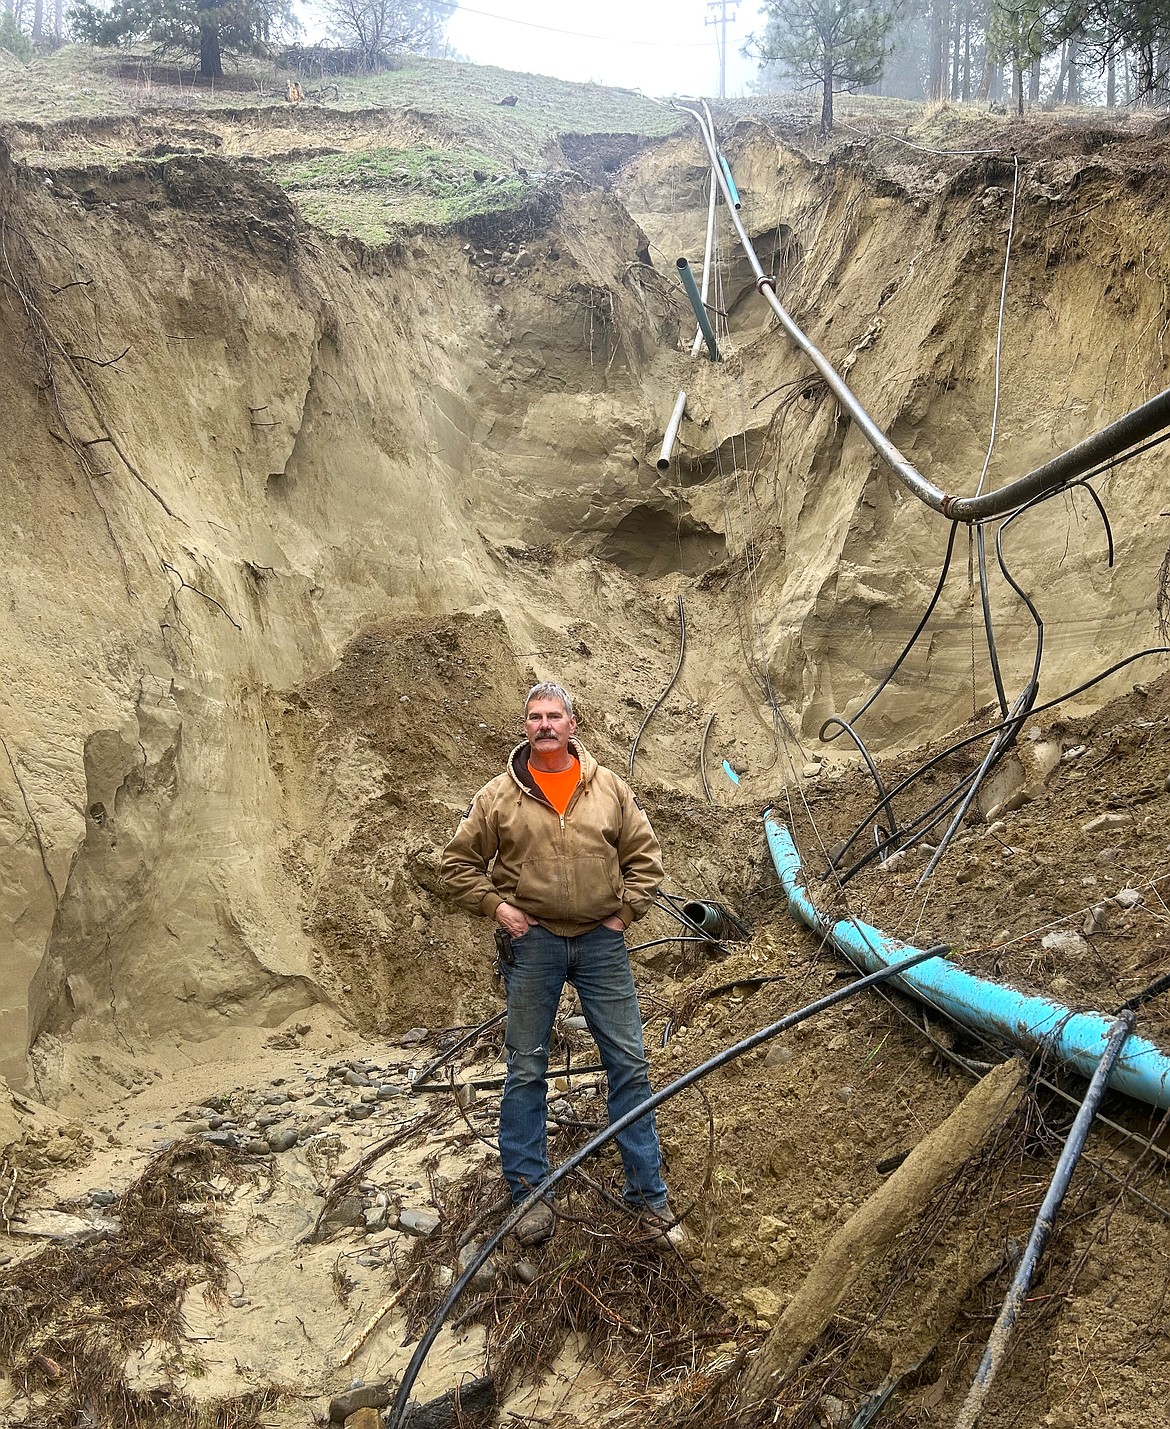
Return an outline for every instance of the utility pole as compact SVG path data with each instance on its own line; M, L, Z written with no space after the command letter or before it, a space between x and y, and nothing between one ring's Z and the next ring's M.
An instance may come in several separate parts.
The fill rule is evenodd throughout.
M720 29L720 36L717 42L720 60L719 99L726 99L726 70L728 10L732 10L732 18L740 0L708 0L707 8L714 13L705 19L705 25L717 25Z

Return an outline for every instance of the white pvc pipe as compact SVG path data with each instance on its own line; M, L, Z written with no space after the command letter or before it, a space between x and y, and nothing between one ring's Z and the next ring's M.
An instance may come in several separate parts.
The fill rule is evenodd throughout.
M660 455L656 464L658 471L665 472L670 469L673 450L677 439L679 429L685 410L687 395L685 390L681 389L665 432Z
M700 291L702 301L705 306L708 300L712 260L717 200L719 188L713 173L710 177L710 191L704 260L703 264ZM694 356L699 353L703 340L702 328L698 326L690 354Z

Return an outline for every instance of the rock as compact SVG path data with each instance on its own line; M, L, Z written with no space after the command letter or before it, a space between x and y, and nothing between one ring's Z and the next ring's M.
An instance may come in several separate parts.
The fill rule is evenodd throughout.
M1108 924L1109 915L1112 910L1112 904L1108 899L1095 904L1087 910L1082 925L1082 932L1086 937L1094 935L1105 930Z
M1081 956L1089 951L1089 945L1081 934L1069 931L1057 930L1044 935L1041 940L1041 948L1065 956Z
M377 1086L377 1099L380 1101L386 1101L403 1094L403 1089L395 1084L387 1083L382 1083Z
M344 1419L344 1429L380 1429L381 1421L379 1410L373 1407L362 1407Z
M284 1105L289 1099L288 1094L281 1092L276 1092L265 1097L263 1102L267 1105L276 1106Z
M843 1400L831 1395L823 1395L817 1403L816 1411L818 1419L825 1429L849 1429L854 1417L851 1409Z
M370 1079L362 1073L354 1070L352 1068L346 1071L342 1079L345 1085L352 1087L357 1087L364 1088L370 1086Z
M332 1228L355 1228L364 1226L364 1204L361 1198L353 1195L343 1197L324 1216L322 1224Z
M571 1015L562 1019L562 1025L565 1029L573 1031L588 1031L588 1026L587 1021L583 1015Z
M117 1198L116 1193L108 1189L91 1189L88 1193L91 1207L104 1207L113 1204Z
M773 1047L768 1051L765 1059L765 1066L771 1066L784 1065L792 1061L793 1055L792 1049L782 1044Z
M210 1144L225 1149L237 1149L240 1144L239 1138L234 1132L223 1130L212 1130L201 1134L201 1139Z
M457 1082L455 1089L456 1103L460 1109L465 1110L476 1102L477 1096L477 1089L471 1080Z
M822 766L818 763L809 762L803 765L802 770L802 776L807 780L812 780L818 778L822 771Z
M364 1119L372 1115L374 1108L372 1104L361 1102L350 1104L346 1109L346 1116L352 1120L359 1120Z
M1163 782L1163 790L1166 792L1170 792L1170 774L1167 774Z
M779 1295L768 1287L758 1286L747 1288L741 1292L741 1299L751 1309L757 1320L761 1320L770 1325L774 1324L782 1311L782 1303Z
M1082 831L1086 833L1093 833L1101 831L1124 828L1132 825L1134 821L1131 814L1119 812L1111 812L1099 815L1082 825Z
M515 1263L512 1268L513 1275L524 1285L528 1285L534 1282L539 1272L537 1266L530 1261L522 1260Z
M387 1207L382 1204L365 1209L363 1214L364 1222L364 1227L367 1233L374 1234L386 1229L387 1223Z
M430 1209L407 1207L400 1212L398 1220L400 1228L414 1235L425 1237L432 1235L437 1231L441 1223L439 1215Z
M300 1135L295 1129L287 1128L271 1134L268 1138L268 1145L270 1150L275 1153L287 1151L297 1144Z
M400 1038L400 1045L405 1046L415 1045L425 1041L429 1034L427 1028L417 1027L411 1029Z
M473 1291L485 1291L493 1287L497 1278L497 1269L490 1257L477 1271L467 1287ZM459 1273L463 1274L477 1256L483 1244L483 1240L475 1240L460 1249L457 1262Z
M1112 904L1122 910L1127 911L1140 905L1144 901L1141 893L1138 889L1126 887L1122 889L1109 900Z
M359 1099L360 1103L370 1105L376 1103L378 1099L378 1093L376 1087L368 1086L361 1091Z
M1073 762L1081 757L1087 752L1087 745L1078 745L1065 750L1061 756L1061 763L1067 764Z
M359 1409L368 1408L376 1410L387 1407L393 1398L394 1386L388 1381L377 1381L369 1383L357 1383L350 1389L333 1397L329 1404L329 1416L331 1422L343 1424L347 1418L356 1413Z
M244 1147L246 1154L254 1156L268 1155L270 1151L268 1141L257 1137L248 1139Z

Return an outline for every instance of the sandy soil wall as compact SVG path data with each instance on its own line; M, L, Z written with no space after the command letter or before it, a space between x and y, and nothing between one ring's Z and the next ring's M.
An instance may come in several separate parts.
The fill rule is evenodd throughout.
M674 592L686 591L690 655L659 732L643 746L643 778L693 794L703 715L713 710L751 798L781 783L760 678L764 670L804 734L861 697L893 658L933 588L947 528L893 485L769 323L740 261L725 253L720 302L730 318L730 360L718 368L684 356L691 332L668 273L676 250L698 255L705 208L696 144L686 139L644 153L612 196L572 187L546 209L459 236L419 237L378 255L329 243L302 226L279 191L213 160L177 157L128 179L82 171L48 187L0 152L6 284L0 297L0 388L9 394L10 438L0 453L6 534L0 780L0 945L10 949L0 1008L0 1071L23 1081L28 1047L43 1095L83 1074L77 1049L212 1038L235 1024L281 1028L310 1006L400 1027L473 986L467 933L448 921L433 881L433 852L476 779L492 773L512 733L514 692L532 674L561 673L591 697L598 751L617 762L671 665ZM784 295L909 457L949 490L973 490L990 434L1000 278L1013 167L987 162L941 174L867 153L826 163L746 127L729 141L751 231L771 243ZM1079 155L1026 165L1017 210L993 484L1019 473L1166 385L1165 183L1154 158ZM1166 544L1164 465L1150 456L1103 480L1118 560L1106 570L1101 520L1082 496L1065 496L1011 532L1014 573L1042 597L1049 627L1045 695L1153 638L1154 577ZM966 579L964 536L936 626L871 724L875 744L914 743L969 716L991 693ZM1029 662L1029 625L1002 579L993 592L1009 683ZM692 392L676 471L660 479L652 463L679 386ZM419 956L435 974L416 987Z

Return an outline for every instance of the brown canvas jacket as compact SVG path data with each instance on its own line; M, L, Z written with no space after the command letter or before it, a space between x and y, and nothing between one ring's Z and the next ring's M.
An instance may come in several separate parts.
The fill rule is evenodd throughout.
M647 817L627 784L573 740L569 746L581 763L581 778L564 816L559 816L532 779L527 767L528 743L514 749L506 770L478 791L441 859L441 876L447 892L460 907L490 918L501 902L509 902L559 936L577 936L616 914L627 927L647 912L663 877L660 846Z

